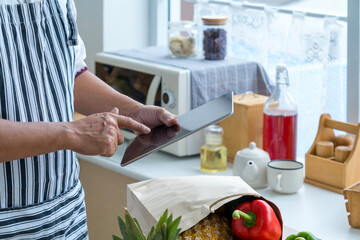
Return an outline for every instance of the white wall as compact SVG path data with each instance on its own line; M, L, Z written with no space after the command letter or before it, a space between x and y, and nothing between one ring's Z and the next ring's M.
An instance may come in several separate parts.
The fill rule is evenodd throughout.
M103 0L76 0L75 2L77 9L77 22L80 34L86 46L87 54L86 62L88 66L90 71L94 72L94 55L98 52L102 51L103 47L103 19Z
M77 19L80 34L85 44L87 51L87 57L86 62L88 65L90 71L94 72L94 57L96 53L104 51L114 51L122 49L137 48L148 46L150 37L150 29L149 22L150 16L149 5L152 0L75 0L78 14Z
M125 49L148 46L149 42L149 21L150 15L149 6L150 0L106 0L104 6L104 51L112 51L120 49Z

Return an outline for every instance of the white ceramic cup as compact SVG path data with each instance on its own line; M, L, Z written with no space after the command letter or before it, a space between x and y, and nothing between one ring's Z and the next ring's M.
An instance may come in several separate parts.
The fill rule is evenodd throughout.
M268 163L267 174L268 182L273 191L280 193L288 194L295 193L300 189L303 184L304 180L304 167L302 163L297 161L291 160L273 160Z

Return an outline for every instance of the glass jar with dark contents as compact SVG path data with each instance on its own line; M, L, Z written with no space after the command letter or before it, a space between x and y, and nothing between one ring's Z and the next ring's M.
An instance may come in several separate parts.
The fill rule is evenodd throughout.
M203 16L202 19L204 27L203 28L203 46L204 56L206 60L222 60L225 58L227 51L227 34L226 23L228 18L225 16Z

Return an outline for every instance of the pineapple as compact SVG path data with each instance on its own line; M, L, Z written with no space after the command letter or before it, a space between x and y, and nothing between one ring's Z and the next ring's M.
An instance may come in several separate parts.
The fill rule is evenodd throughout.
M178 240L230 240L237 239L233 233L231 226L231 222L224 216L216 214L210 214L205 218L198 223L193 227L187 230L179 235Z
M125 215L125 222L118 216L118 221L121 232L123 238L118 237L120 236L113 235L113 240L176 240L181 230L178 227L181 217L176 218L173 222L172 213L168 218L168 211L167 209L159 220L155 229L154 225L151 229L149 234L145 237L141 229L139 224L136 219L132 218L127 212Z

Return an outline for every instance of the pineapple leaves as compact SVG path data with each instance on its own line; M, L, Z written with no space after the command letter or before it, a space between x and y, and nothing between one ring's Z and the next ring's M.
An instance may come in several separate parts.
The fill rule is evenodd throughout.
M146 239L140 228L138 227L137 222L136 224L134 220L127 212L125 215L126 223L126 227L128 230L127 234L129 235L129 240L146 240Z
M151 240L151 238L154 234L155 229L154 226L153 226L150 231L150 232L147 237L147 240Z
M161 231L163 238L161 239L168 239L167 236L167 227L166 223L163 223L161 226Z
M128 234L127 236L126 226L125 222L118 216L118 223L121 233L124 238L124 240L125 240L129 239ZM116 236L113 236L113 239L116 240L122 239ZM118 238L120 239L117 239Z
M167 220L167 225L171 225L169 224L173 221L172 217L173 219L172 213Z
M177 218L172 222L171 221L169 225L168 226L167 232L168 234L168 240L176 240L181 230L179 229L178 228L178 227L180 223L181 217L179 217Z
M134 218L134 222L135 222L137 227L141 233L143 235L144 235L141 229L140 225L137 220L138 219Z
M113 240L123 240L123 239L115 235L113 235Z
M156 227L155 232L159 231L164 222L166 221L168 213L168 209L166 209L162 216L160 218Z
M157 227L152 227L149 233L146 238L142 231L140 225L136 219L131 217L127 212L125 215L125 222L118 216L118 222L121 232L123 239L113 234L113 240L176 240L181 230L182 229L178 229L180 222L181 217L176 218L173 222L173 218L172 213L168 218L168 210L166 210L160 218L156 226Z

